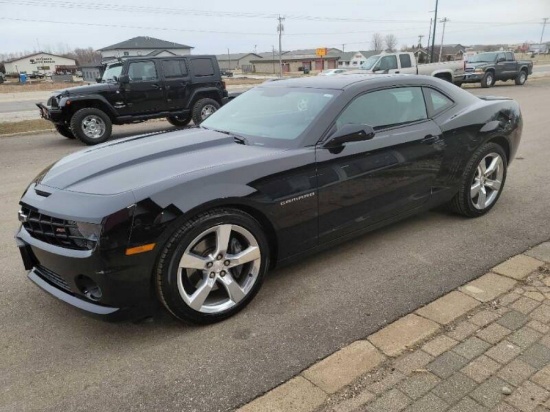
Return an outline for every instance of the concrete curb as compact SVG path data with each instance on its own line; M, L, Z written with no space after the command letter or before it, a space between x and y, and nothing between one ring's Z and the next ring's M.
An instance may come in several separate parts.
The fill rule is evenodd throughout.
M362 340L354 342L312 365L297 376L241 407L238 412L264 411L275 412L284 412L288 411L303 412L313 411L321 406L328 396L342 389L364 374L373 371L385 362L390 360L428 340L442 330L444 326L466 316L484 303L494 300L506 293L546 262L550 264L550 242L545 242L520 254L514 256L491 269L488 273L450 292L413 312L404 316Z
M54 132L56 130L53 128L51 129L45 129L28 131L15 133L7 134L0 134L0 138L18 136L30 135Z

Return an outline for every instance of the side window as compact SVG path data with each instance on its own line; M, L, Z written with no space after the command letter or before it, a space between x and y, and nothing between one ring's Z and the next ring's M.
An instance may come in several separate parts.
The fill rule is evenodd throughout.
M390 70L397 69L397 57L394 55L391 55L387 56L383 56L380 61L379 64L379 69L382 70Z
M426 95L426 99L429 111L431 117L443 111L452 106L454 102L441 93L433 89L429 88L424 88Z
M206 76L210 76L214 75L214 68L211 59L205 58L198 58L190 60L193 74L198 77Z
M406 54L400 54L400 56L399 56L401 68L408 68L412 67L410 55Z
M506 60L508 61L512 61L516 60L514 58L514 54L511 52L506 52Z
M347 107L337 120L337 128L345 124L366 124L378 129L411 122L427 119L427 113L422 91L420 87L405 87L401 88L394 88L372 92L359 96Z
M146 81L151 81L158 80L158 78L154 62L152 61L141 61L130 63L128 73L131 82Z
M163 71L165 78L173 78L182 77L187 74L187 70L184 61L180 60L166 60L162 62Z
M505 54L503 53L498 53L497 56L497 61L500 59L505 59Z

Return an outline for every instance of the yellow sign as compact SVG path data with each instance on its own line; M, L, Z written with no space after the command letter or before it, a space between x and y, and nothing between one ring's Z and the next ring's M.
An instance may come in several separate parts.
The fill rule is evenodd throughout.
M322 57L327 55L327 48L317 48L316 51L316 55Z

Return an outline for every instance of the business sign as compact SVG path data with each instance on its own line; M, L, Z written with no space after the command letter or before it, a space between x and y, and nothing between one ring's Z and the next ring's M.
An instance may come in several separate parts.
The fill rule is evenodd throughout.
M322 57L327 55L327 48L317 48L316 51L316 55L320 57Z
M45 63L50 64L54 64L55 62L55 60L53 58L49 57L40 57L38 58L30 59L30 63L33 64L41 64Z

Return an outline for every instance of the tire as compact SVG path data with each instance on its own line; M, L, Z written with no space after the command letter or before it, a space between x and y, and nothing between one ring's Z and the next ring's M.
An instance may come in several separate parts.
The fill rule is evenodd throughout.
M481 81L481 87L486 88L492 87L494 85L495 81L494 73L491 71L487 71Z
M499 199L505 184L507 172L507 160L506 155L502 147L495 143L488 143L476 150L468 162L460 182L459 191L451 201L449 205L451 210L466 217L472 218L482 216L491 210ZM492 174L487 174L480 180L480 167L483 160L486 169L498 155L500 158L500 165L497 159L496 167ZM495 181L501 181L496 191L492 188L496 187ZM476 183L478 183L479 190L475 190Z
M208 98L204 98L199 100L194 104L192 112L192 118L195 125L198 125L210 115L214 112L220 108L220 104L216 101L212 99Z
M188 115L188 116L184 118L179 116L171 116L167 117L167 121L171 124L177 127L183 127L189 124L192 119L192 115Z
M524 85L527 79L528 75L526 71L527 70L520 70L520 71L515 79L515 84L518 85Z
M95 108L84 108L77 111L72 117L70 123L72 132L84 143L88 145L95 145L107 141L111 135L112 129L112 124L110 118L102 110Z
M75 137L72 132L70 128L64 125L61 125L55 124L55 127L58 133L65 137L69 139L75 139Z
M261 226L253 217L239 210L238 209L216 209L200 214L184 223L170 238L161 252L155 275L155 286L160 301L172 315L183 322L199 324L209 324L223 320L242 310L253 298L259 290L269 266L269 245L265 234ZM233 257L248 248L248 263L238 264L232 262ZM200 287L205 291L201 300L197 294ZM220 237L227 240L219 242Z

